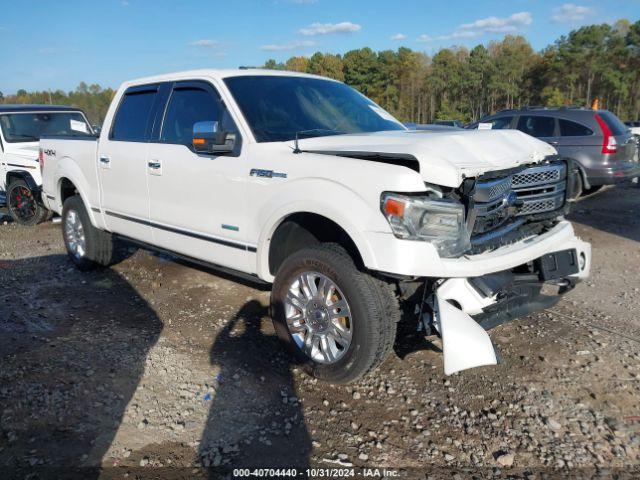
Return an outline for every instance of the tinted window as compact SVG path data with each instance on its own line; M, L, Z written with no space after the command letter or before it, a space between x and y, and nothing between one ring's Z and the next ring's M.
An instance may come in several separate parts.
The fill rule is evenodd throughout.
M44 135L69 136L86 136L91 135L91 129L84 117L80 112L35 112L31 113L16 113L0 115L0 125L5 139L8 143L31 142L36 142Z
M116 114L111 134L111 139L125 141L148 141L148 130L153 104L157 94L156 90L150 91L146 91L134 92L125 94L123 99Z
M202 89L194 88L183 88L174 90L169 103L163 124L161 140L166 142L187 145L191 145L193 137L193 125L198 122L205 121L219 121L220 113L220 102L208 92Z
M517 129L535 137L551 137L554 135L555 125L555 120L553 117L537 116L521 116L518 122Z
M512 115L508 117L502 117L491 120L486 123L491 123L492 125L492 130L507 129L509 129L513 119Z
M623 123L619 120L617 116L612 113L608 111L598 111L598 113L608 126L613 134L614 135L622 135L626 133L627 129Z
M589 136L593 134L592 130L585 126L575 122L563 119L559 119L560 132L561 136Z
M269 76L242 76L227 78L225 82L242 111L258 142L284 141L293 140L298 132L300 138L350 133L371 132L390 130L405 130L404 126L383 109L345 84L334 81L305 77Z

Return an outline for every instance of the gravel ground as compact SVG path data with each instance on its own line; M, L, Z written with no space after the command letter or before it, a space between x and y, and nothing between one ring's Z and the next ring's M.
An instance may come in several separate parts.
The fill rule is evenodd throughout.
M48 223L31 230L0 221L0 465L8 478L68 478L186 478L229 475L235 467L387 468L409 477L464 478L468 476L537 478L558 474L582 476L640 475L640 190L634 186L607 189L576 204L572 216L580 236L594 244L592 277L565 297L556 307L491 330L491 335L504 360L499 366L478 368L445 378L437 340L417 340L408 322L399 331L395 354L376 372L354 385L335 387L316 382L297 370L280 348L267 315L268 291L139 250L112 269L85 274L74 269L64 254L59 225Z

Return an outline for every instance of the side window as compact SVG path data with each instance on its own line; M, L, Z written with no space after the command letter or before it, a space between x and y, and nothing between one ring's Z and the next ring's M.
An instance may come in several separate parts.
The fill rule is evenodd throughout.
M174 89L168 105L163 124L161 136L161 141L169 143L191 145L193 137L193 127L195 123L202 121L220 121L221 107L219 99L215 98L211 93L203 89L197 88L190 87Z
M500 117L490 121L492 125L492 130L507 129L509 129L511 123L513 119L513 116L510 116L506 117Z
M525 133L535 137L550 137L554 136L555 126L555 120L553 117L539 116L528 116L524 115L519 118L517 129Z
M148 129L154 101L157 95L157 91L155 90L135 91L125 94L115 116L110 138L113 140L128 141L148 141Z
M592 130L585 126L575 122L563 119L559 119L560 132L561 136L589 136L593 134Z

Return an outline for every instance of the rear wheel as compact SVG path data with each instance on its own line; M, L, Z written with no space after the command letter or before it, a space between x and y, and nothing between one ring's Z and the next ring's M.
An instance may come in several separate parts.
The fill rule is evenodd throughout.
M391 351L395 338L396 324L399 319L400 309L392 286L359 270L345 250L335 245L321 245L297 252L285 260L279 269L273 286L271 302L274 325L279 337L302 363L306 371L312 376L333 383L348 383L358 379L381 364Z
M107 266L114 262L115 258L114 238L107 232L95 228L91 223L82 199L78 195L67 198L64 203L62 215L62 229L64 241L68 255L74 264L81 270L90 270L98 267Z
M25 181L21 179L15 179L11 181L7 190L7 204L10 215L15 222L21 225L28 226L33 226L45 221L48 217L50 212L40 203L36 195Z

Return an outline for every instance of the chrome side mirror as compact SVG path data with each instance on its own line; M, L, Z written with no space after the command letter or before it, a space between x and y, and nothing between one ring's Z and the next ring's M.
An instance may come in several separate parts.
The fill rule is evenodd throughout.
M193 129L193 148L197 153L216 154L229 153L233 151L235 144L235 135L231 133L221 130L218 121L202 121L194 124Z

